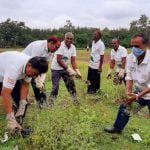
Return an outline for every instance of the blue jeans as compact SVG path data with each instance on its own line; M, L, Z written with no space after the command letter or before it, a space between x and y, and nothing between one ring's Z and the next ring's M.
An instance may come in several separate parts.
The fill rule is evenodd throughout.
M127 123L128 123L130 116L130 114L126 112L126 106L123 104L121 104L119 108L118 112L114 125L115 128L119 130L123 130ZM137 101L135 101L141 105L139 106L148 106L148 107L150 111L150 100L146 100L142 98L138 98L140 99Z

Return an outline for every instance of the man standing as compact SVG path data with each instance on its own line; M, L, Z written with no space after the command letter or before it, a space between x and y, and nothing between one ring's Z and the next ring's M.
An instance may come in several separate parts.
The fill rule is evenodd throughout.
M117 116L114 124L113 127L109 128L105 128L105 131L109 133L120 133L124 128L128 122L129 120L130 115L128 111L126 111L126 108L128 104L133 102L137 102L141 107L146 106L150 109L150 50L147 49L148 44L148 40L144 34L137 34L132 37L131 42L132 49L132 53L128 55L127 60L127 67L126 86L126 91L127 101L125 104L121 104L119 108Z
M7 128L11 131L15 131L17 129L22 130L22 126L16 121L15 117L24 116L27 103L27 97L29 90L29 84L31 80L31 77L35 77L40 74L45 73L48 71L48 64L45 58L43 57L35 57L31 58L31 57L19 52L4 52L0 54L0 91L1 93L4 110L6 113L7 124ZM17 107L17 111L15 115L12 109L11 96L15 102Z
M41 40L35 41L29 44L23 51L23 53L24 53L32 57L38 56L45 57L46 57L47 61L48 61L52 60L54 52L60 47L60 42L57 37L58 36L52 35L54 36L50 36L47 40ZM44 91L44 83L46 75L47 74L43 74L39 75L36 79L32 79L31 83L32 85L32 86L35 96L37 102L39 107L42 108L44 106L44 102L43 100L47 101L46 100L46 95Z
M101 39L101 32L97 30L98 31L95 31L93 35L92 50L90 58L89 66L88 71L87 81L88 80L90 81L90 85L88 85L87 93L92 94L96 93L99 90L100 86L100 80L101 76L102 68L103 63L104 55L105 46Z
M61 77L62 77L64 81L68 91L71 95L75 103L76 101L77 103L76 95L75 82L74 84L73 76L77 76L77 77L81 78L81 74L79 70L77 69L76 58L76 49L74 45L72 44L74 36L71 32L67 32L65 35L65 38L57 52L56 52L52 61L51 67L52 75L52 90L49 99L50 104L54 105L53 104L54 102L54 98L56 98L58 94L59 86L59 82ZM69 63L71 63L72 67L73 68L69 67Z
M119 39L115 38L113 39L112 40L112 45L113 49L111 51L111 58L110 67L107 74L107 79L110 79L111 77L112 72L115 66L115 64L116 62L117 66L114 77L114 81L113 79L114 84L121 84L123 79L124 83L125 83L125 69L126 63L127 51L125 47L124 49L124 47L120 45L120 43Z

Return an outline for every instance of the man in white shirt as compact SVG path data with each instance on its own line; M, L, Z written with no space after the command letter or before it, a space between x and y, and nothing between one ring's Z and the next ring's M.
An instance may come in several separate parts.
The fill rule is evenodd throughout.
M105 46L101 39L101 32L97 30L98 31L95 31L93 35L92 50L90 57L90 61L89 64L87 80L90 82L90 85L88 85L87 93L92 94L96 93L100 88L100 80L101 76L102 68L103 63L104 55Z
M57 37L58 36L52 35L46 40L41 40L35 41L29 44L22 52L32 57L38 56L45 57L46 57L47 61L51 61L53 57L54 53L60 46L60 42ZM46 94L44 88L44 83L46 75L47 74L41 74L43 75L39 75L36 79L32 79L31 83L35 96L35 98L37 102L39 108L43 108L45 106L46 98Z
M127 101L123 104L120 105L116 119L114 124L113 127L109 128L105 128L104 130L109 133L120 133L124 128L128 122L130 117L130 114L127 110L126 112L127 105L132 103L133 102L137 102L141 107L148 106L148 107L150 111L150 51L147 47L149 43L148 44L148 39L145 35L141 33L142 34L137 34L132 37L131 42L132 49L132 53L128 55L127 60L127 67L126 86L126 91Z
M118 38L114 38L113 40L112 38L112 45L113 49L111 51L111 58L110 67L107 74L107 79L110 79L111 77L112 72L115 66L116 63L117 67L115 72L114 79L114 81L113 79L114 84L121 84L123 80L125 84L125 74L126 76L125 72L127 52L126 48L120 45L120 42Z
M17 129L22 130L22 126L16 121L15 117L24 116L25 111L27 103L27 97L29 90L29 84L33 76L34 77L35 77L40 74L43 73L47 72L48 68L48 64L45 58L43 57L34 57L32 58L23 53L12 51L14 52L6 52L0 53L0 91L3 103L4 109L5 113L6 111L7 127L8 129L13 132ZM17 107L17 111L15 115L12 109L11 96L15 102Z
M77 68L76 59L76 49L74 45L72 43L74 36L71 32L67 32L65 35L65 38L57 52L56 52L52 61L51 67L52 75L52 90L49 99L50 105L53 105L54 101L54 98L56 98L58 94L59 86L59 82L61 78L62 77L64 81L68 91L71 95L73 98L74 102L77 102L76 95L75 82L74 84L73 76L81 77L81 73L80 72ZM68 66L71 62L72 68Z

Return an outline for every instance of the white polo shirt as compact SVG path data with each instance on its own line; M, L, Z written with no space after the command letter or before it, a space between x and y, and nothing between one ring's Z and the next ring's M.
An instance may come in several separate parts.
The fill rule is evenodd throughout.
M137 58L132 54L134 53L129 54L127 58L127 73L126 80L133 80L134 85L135 89L139 91L140 92L144 90L146 88L150 88L150 50L147 50L146 53L145 57L141 64L139 66L137 63ZM149 99L150 101L150 93L145 94L142 98L147 99Z
M13 89L15 85L17 80L23 79L27 82L30 82L31 80L31 78L27 77L25 73L25 67L27 63L30 58L31 57L27 55L20 52L13 51L11 51L0 53L0 82L4 83L3 84L3 87L10 88L8 89Z
M121 61L123 57L127 57L128 54L126 48L122 46L119 45L118 49L116 52L113 48L111 51L111 60L115 60L115 62L117 65L116 72L119 72L121 68L121 63L122 65ZM125 68L126 70L126 67Z
M53 53L49 52L48 53L47 40L39 40L37 41L31 42L22 52L32 57L39 56L48 58L47 59L47 61L48 61L52 60L53 56Z
M51 69L56 70L64 70L64 68L59 65L57 61L57 55L62 55L62 59L64 63L68 66L71 61L71 57L74 56L76 56L76 49L74 45L72 43L71 46L68 50L68 48L65 43L64 41L60 43L62 44L61 45L59 49L55 52L53 60L52 59Z
M101 56L99 55L104 55L105 46L103 42L100 40L102 39L98 40L95 44L95 41L92 42L92 49L90 57L90 61L89 64L90 68L95 69L99 69L100 59Z

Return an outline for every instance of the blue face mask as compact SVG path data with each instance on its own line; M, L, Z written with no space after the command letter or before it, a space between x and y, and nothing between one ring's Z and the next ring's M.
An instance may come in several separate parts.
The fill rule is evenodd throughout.
M142 49L134 47L132 47L132 51L135 56L137 57L141 56L144 52Z

